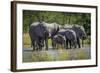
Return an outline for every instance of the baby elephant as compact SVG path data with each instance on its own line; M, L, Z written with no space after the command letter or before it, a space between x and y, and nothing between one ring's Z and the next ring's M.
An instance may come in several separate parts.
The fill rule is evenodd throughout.
M64 49L65 46L65 41L66 41L65 36L59 34L56 34L53 38L52 42L53 41L53 48L57 48L58 49L60 47L60 48ZM61 47L60 46L61 46Z
M65 39L65 47L66 49L70 48L71 49L72 48L76 48L77 41L76 38L76 34L74 30L70 29L60 29L57 34L58 34L62 35Z

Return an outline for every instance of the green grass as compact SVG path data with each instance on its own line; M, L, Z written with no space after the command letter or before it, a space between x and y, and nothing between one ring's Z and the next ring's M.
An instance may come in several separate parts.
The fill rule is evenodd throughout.
M45 52L41 53L39 52L37 53L33 53L32 56L32 60L35 61L40 61L38 62L43 61L53 61L53 57L52 56Z
M63 50L63 52L59 54L59 61L68 60L70 59L69 52L66 51L65 53Z
M26 45L30 45L31 43L31 41L28 33L24 33L23 36L23 44Z
M89 39L85 39L84 42L84 44L91 44L91 40ZM79 41L82 43L82 40Z
M81 51L80 49L76 55L77 56L76 59L81 59L79 60L84 59L88 59L88 57L87 53L83 50L81 48Z
M51 45L52 45L52 43L51 39L48 39L48 44Z

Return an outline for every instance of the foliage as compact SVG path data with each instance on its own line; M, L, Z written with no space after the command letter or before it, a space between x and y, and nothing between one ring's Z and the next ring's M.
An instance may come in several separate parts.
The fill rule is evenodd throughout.
M27 10L23 10L23 32L28 32L30 24L34 22L40 21L44 21L49 23L54 22L55 22L63 26L65 24L76 24L84 26L87 34L90 35L91 34L90 30L91 26L90 27L91 21L91 14L89 13L75 13L69 12L71 13L65 12L60 12L46 11L37 11Z

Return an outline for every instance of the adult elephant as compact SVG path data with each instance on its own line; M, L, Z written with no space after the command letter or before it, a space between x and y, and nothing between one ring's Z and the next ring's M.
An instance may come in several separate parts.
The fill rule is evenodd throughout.
M84 38L85 40L87 36L85 30L83 26L78 25L74 25L73 27L72 25L72 30L74 30L76 34L77 40L77 44L79 48L81 48L80 39L82 40L82 46L84 46Z
M49 34L46 28L43 24L42 22L36 22L32 23L29 29L29 33L31 40L33 48L33 50L39 49L37 50L42 50L43 45L44 47L44 43L45 41L46 49L48 49L48 41L47 43L48 39L48 36Z
M59 30L59 24L55 23L57 22L51 23L49 23L43 22L44 26L46 27L49 32L49 37L51 38L52 42L52 46L54 49L54 43L53 38L57 33Z
M59 24L55 23L51 23L52 27L49 29L51 37L50 37L52 41L52 47L55 48L54 36L56 35L59 30ZM59 37L58 36L58 38L59 38Z
M76 35L75 31L74 31L71 29L66 29L65 33L66 41L66 48L70 48L71 49L72 48L76 48L77 40L76 39ZM68 47L68 46L69 46L70 47Z
M59 34L65 37L65 39L66 43L65 41L66 47L65 46L66 50L68 48L72 48L72 47L76 48L76 42L77 44L76 35L75 31L74 31L71 29L68 28L66 29L59 30L58 34Z

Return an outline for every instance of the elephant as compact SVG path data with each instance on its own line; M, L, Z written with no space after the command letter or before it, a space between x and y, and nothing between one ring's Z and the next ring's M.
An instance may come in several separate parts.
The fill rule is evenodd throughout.
M57 22L51 23L49 23L43 22L45 27L46 27L49 32L49 38L51 38L52 42L52 46L54 49L54 45L53 38L57 33L59 30L59 24L55 23Z
M76 35L75 31L74 31L71 29L60 29L57 33L57 34L62 35L65 39L65 43L64 43L66 50L68 48L72 48L72 47L76 48L76 42L77 44Z
M86 39L87 35L83 26L78 25L74 25L73 27L72 25L72 30L74 30L76 34L77 40L78 49L79 48L81 48L80 41L80 39L82 39L82 46L84 46L84 41L83 40Z
M51 34L51 37L50 37L52 41L52 46L54 49L55 44L54 43L54 38L58 31L59 31L59 27L55 28L53 28L50 34Z
M29 29L29 33L32 44L33 48L33 50L37 50L35 49L40 50L42 50L43 45L44 47L44 41L46 45L46 49L48 50L48 41L47 43L48 39L49 33L45 26L44 26L42 22L35 22L31 24Z
M76 35L75 31L74 31L71 29L66 29L65 33L66 41L66 50L68 48L72 49L70 48L76 48L77 40L76 39Z
M71 29L75 31L77 40L77 44L78 48L81 48L80 38L82 41L82 48L84 45L84 39L88 38L87 37L87 35L83 26L75 24L71 25L73 24L68 25L70 24L65 24L64 27L64 29Z
M52 40L53 44L53 48L57 48L58 50L59 44L63 50L64 49L66 40L64 36L59 34L56 34L53 38Z

